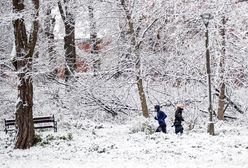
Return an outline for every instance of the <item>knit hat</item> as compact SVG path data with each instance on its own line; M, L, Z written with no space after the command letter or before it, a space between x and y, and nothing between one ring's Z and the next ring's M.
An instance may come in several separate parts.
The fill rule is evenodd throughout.
M181 104L177 104L176 107L179 108L184 109L185 107L185 105Z
M160 106L159 105L155 105L154 107L158 112L160 110Z

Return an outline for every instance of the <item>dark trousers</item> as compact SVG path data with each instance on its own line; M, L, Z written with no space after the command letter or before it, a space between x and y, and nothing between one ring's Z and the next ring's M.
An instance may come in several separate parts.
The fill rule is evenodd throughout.
M161 132L166 133L166 125L160 125L156 130L156 132L160 132L163 131Z
M176 126L175 127L175 132L176 134L181 133L182 134L184 129L183 129L182 125L178 125Z

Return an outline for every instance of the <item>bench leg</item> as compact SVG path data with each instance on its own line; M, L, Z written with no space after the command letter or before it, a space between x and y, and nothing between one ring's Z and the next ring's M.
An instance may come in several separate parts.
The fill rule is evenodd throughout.
M54 132L57 132L57 122L55 120L54 125Z

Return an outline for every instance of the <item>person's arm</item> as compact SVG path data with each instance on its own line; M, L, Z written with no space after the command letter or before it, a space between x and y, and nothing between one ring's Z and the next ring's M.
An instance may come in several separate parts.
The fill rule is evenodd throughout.
M181 121L185 121L184 120L182 116L182 112L178 113L178 117Z
M163 111L163 120L167 118L167 116Z

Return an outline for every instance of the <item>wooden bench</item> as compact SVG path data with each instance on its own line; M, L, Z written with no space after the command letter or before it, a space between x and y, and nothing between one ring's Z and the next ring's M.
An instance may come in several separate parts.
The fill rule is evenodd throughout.
M33 118L34 126L35 129L40 129L53 128L55 133L56 131L57 133L57 121L55 121L54 114L53 116L37 117ZM5 130L4 128L6 135L8 131L17 130L17 125L15 119L4 119L5 126ZM45 125L41 125L45 123L46 123Z

